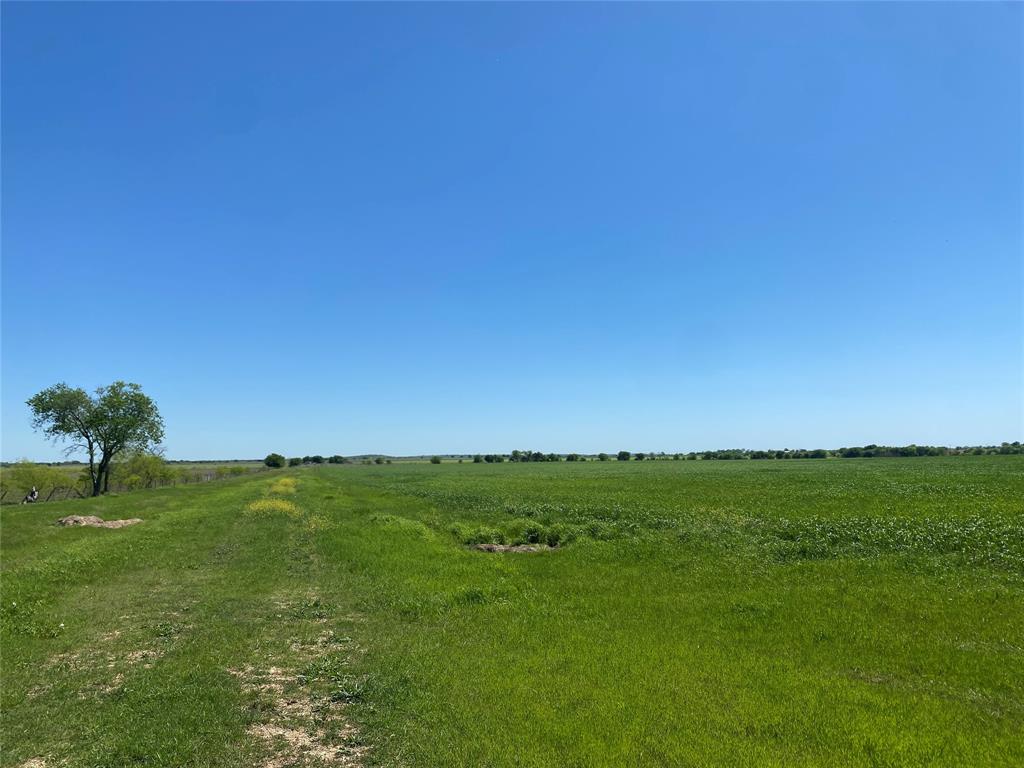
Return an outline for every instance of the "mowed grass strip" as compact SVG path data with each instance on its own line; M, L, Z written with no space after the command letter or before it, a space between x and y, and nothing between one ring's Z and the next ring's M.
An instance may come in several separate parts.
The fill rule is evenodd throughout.
M293 491L268 492L267 477L3 511L3 762L13 766L38 755L66 765L257 765L271 758L316 766L331 746L330 760L371 765L1018 765L1024 763L1024 527L1024 461L1017 456L939 459L528 465L401 465L288 471L272 479L299 479ZM144 518L144 524L121 530L57 530L50 520L71 513ZM531 539L551 536L556 548L532 554L489 554L468 547L479 538ZM276 727L315 735L314 746L289 755ZM258 501L286 501L298 512L247 513ZM294 718L279 707L268 681L302 706Z

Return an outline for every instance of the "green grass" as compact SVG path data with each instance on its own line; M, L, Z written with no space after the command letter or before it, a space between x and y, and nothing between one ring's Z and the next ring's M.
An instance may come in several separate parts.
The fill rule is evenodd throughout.
M328 466L94 499L2 510L2 765L47 756L49 766L252 766L277 749L282 764L316 765L324 744L368 765L831 765L1021 765L1024 750L1024 457L959 457L881 460ZM117 530L55 528L52 520L70 513L144 518L144 524ZM487 554L466 545L481 540L550 541L559 547L537 554ZM262 726L307 735L298 747L259 734ZM275 478L296 477L297 492L269 494ZM256 504L275 497L296 505Z

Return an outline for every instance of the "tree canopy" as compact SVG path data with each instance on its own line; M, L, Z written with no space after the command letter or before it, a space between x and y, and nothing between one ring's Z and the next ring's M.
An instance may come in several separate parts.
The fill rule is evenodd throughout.
M264 462L265 465L270 468L280 468L286 466L287 460L283 455L276 453L270 453L265 457Z
M70 442L65 452L85 451L88 456L92 495L97 496L108 489L111 462L120 452L142 453L154 449L164 437L164 424L154 401L142 392L139 384L116 381L108 386L97 388L93 396L80 388L73 388L64 383L59 383L40 392L26 401L32 412L32 427L55 442Z

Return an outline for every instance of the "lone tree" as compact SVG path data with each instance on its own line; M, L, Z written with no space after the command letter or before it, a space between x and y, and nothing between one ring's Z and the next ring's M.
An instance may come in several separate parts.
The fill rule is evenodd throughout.
M264 464L270 468L281 468L286 466L287 460L283 455L276 453L270 453L264 460Z
M160 443L164 435L163 421L153 400L143 393L139 385L117 381L108 386L98 388L93 396L80 388L72 388L63 382L44 390L27 401L33 415L32 426L55 442L71 441L65 453L83 450L88 454L92 496L108 491L111 462L116 455L124 451L139 453L150 450Z

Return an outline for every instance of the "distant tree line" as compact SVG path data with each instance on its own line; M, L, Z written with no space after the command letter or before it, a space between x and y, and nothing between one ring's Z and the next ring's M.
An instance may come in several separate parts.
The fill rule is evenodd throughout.
M582 462L593 460L604 462L614 459L618 461L707 460L773 460L841 458L887 458L933 456L978 455L1015 455L1024 454L1024 446L1018 441L986 446L921 446L912 444L907 446L884 446L875 444L834 449L791 449L755 450L738 448L680 453L619 451L614 456L603 452L595 455L575 453L561 454L527 450L514 450L509 454L472 455L472 463L499 463L507 461L515 463L538 462ZM432 457L431 462L440 463L439 457Z
M507 454L484 454L464 455L475 464L551 462L621 461L710 460L771 460L849 458L882 458L971 455L1024 455L1024 445L1016 441L986 446L886 446L874 444L833 449L791 449L755 450L738 448L680 453L619 451L613 455L606 453L591 454L571 453L566 454L516 449ZM268 467L296 466L314 464L350 464L355 460L337 455L326 458L320 455L306 456L286 459L280 454L271 454L264 460ZM354 461L366 465L392 464L392 459L381 456L364 456ZM429 456L430 464L442 464L442 456ZM463 463L461 455L456 461Z
M346 464L351 463L351 460L339 455L334 455L330 457L326 458L321 455L286 458L282 455L277 453L271 453L265 458L264 463L271 468L278 468L286 466L292 467L307 464L321 464L325 463L334 464ZM383 463L383 460L376 462Z
M998 446L926 446L922 445L890 446L872 444L864 446L845 447L837 449L812 449L755 450L735 449L689 453L681 456L677 454L672 458L723 460L748 459L754 460L783 459L862 458L886 458L969 455L1018 455L1024 453L1024 446L1018 441L1010 443L1005 442Z
M513 450L509 456L509 461L517 463L532 462L556 462L562 460L562 456L555 453L549 453L545 454L541 452L528 450L524 451L520 450Z

